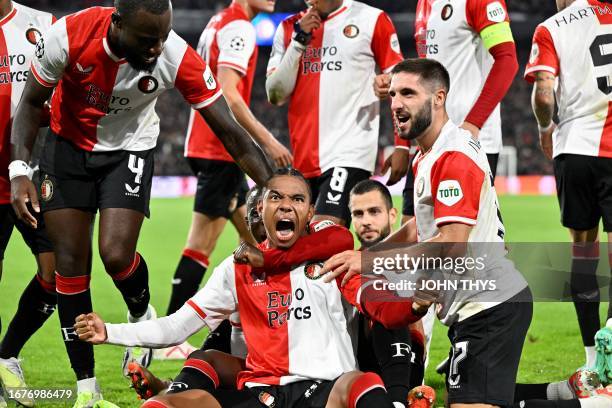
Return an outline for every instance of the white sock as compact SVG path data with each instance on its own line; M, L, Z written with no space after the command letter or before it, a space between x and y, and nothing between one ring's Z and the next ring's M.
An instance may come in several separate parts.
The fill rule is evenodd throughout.
M132 316L128 310L128 322L131 323L136 323L142 321L150 320L153 316L153 308L149 303L147 310L142 316L137 318Z
M580 404L582 408L610 408L612 405L612 398L604 396L595 396L587 398L579 399Z
M84 392L91 392L95 394L100 392L99 386L97 382L96 377L90 377L92 378L87 378L82 380L78 380L77 383L77 393Z
M576 398L574 394L572 389L567 381L562 381L558 382L551 382L547 387L547 400L568 400Z
M612 318L609 318L606 323L606 327L612 328Z
M586 366L587 368L591 368L595 367L597 354L595 346L587 346L586 348L585 346L586 362Z

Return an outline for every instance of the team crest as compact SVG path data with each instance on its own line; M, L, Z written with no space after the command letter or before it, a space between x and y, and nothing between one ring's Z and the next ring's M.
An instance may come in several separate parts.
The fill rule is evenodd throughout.
M260 391L258 398L261 403L266 406L270 408L274 408L276 405L274 396L264 391L262 391L261 393Z
M42 36L41 32L37 29L33 27L32 27L27 30L25 34L27 41L31 43L32 45L36 45L38 42L42 37Z
M358 27L357 26L353 24L349 24L344 28L343 33L347 38L354 38L358 36L360 31Z
M447 21L452 16L453 12L453 8L451 4L446 4L442 9L441 13L441 17L443 21Z
M535 43L533 43L530 55L529 61L530 63L534 63L539 55L539 48L537 44Z
M45 178L41 184L41 197L44 201L48 201L52 198L54 191L54 187L52 182L46 175Z
M150 94L154 92L158 89L159 84L157 80L157 79L152 76L148 75L141 78L138 83L138 87L140 91L146 94Z
M421 177L418 181L417 184L417 197L421 197L424 191L424 178Z
M323 265L320 263L308 263L304 268L304 273L307 278L312 280L316 280L324 276L320 274Z

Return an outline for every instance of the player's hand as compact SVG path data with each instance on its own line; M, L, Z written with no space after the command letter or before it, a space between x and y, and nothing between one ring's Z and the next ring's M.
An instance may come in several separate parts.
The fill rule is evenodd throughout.
M395 148L394 152L386 159L384 163L381 171L382 175L386 174L390 167L391 171L389 178L386 183L386 185L390 186L395 184L402 179L401 178L407 174L410 158L409 150L402 148Z
M556 128L556 126L553 122L549 128L550 129L544 129L544 131L540 131L539 134L540 145L543 152L545 156L548 160L552 160L553 156L553 144L552 137L553 133Z
M79 337L79 339L95 345L104 343L107 339L107 332L103 321L97 314L92 312L92 313L78 315L74 324L74 328Z
M265 150L274 162L277 167L281 168L289 166L293 163L293 157L289 150L279 142L271 134L269 143L265 146Z
M234 252L234 262L241 264L248 264L254 267L260 268L264 266L264 262L263 253L257 248L250 244L246 242L242 242L238 248Z
M361 274L361 264L362 252L349 250L333 256L325 262L319 274L324 275L324 282L329 283L345 272L341 285L344 286L353 275Z
M20 176L14 178L11 182L11 203L18 218L32 228L37 229L37 220L31 213L28 208L27 204L30 203L33 209L36 213L40 213L40 208L36 189L32 181L26 176Z
M418 289L414 293L412 300L413 300L413 306L412 304L413 311L420 315L424 315L432 304L436 302L440 295L440 290L430 289L424 288L424 281L428 278L421 277L417 280L416 286Z
M391 76L388 74L380 74L375 77L373 86L375 94L379 99L383 100L389 98L389 93L391 80Z
M315 5L311 5L311 6L301 19L299 21L300 28L306 33L308 34L312 33L313 30L318 29L321 25L321 18Z
M472 137L476 140L478 140L480 131L480 129L474 125L468 122L464 121L460 127L464 129L469 131L472 135Z

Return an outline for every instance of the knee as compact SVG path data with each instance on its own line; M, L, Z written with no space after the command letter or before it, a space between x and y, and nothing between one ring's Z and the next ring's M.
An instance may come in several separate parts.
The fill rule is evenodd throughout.
M135 253L127 250L118 245L106 245L100 247L100 256L107 272L112 275L115 275L130 267L134 261Z
M76 251L56 250L55 255L55 267L59 275L66 277L70 277L86 275L90 274L89 259L89 253L81 253Z
M225 353L215 350L196 350L188 356L188 359L196 359L200 360L205 361L210 364L215 369L215 363L219 361L218 357Z

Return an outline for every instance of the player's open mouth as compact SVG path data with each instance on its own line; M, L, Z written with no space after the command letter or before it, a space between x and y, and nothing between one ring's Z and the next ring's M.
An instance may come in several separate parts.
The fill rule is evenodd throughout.
M288 219L284 218L276 222L276 235L279 240L284 241L290 240L293 237L295 229L295 224L293 220Z
M397 120L400 125L407 123L410 119L412 117L408 114L405 114L401 113L403 114L396 114L396 116Z

